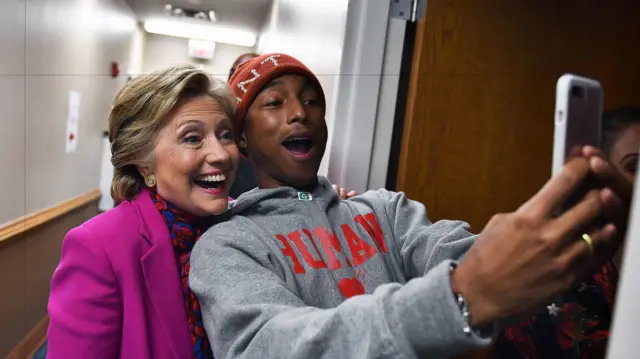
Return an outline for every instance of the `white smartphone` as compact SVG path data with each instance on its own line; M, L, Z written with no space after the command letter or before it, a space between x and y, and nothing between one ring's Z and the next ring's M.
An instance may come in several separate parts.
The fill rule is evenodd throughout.
M558 79L556 87L556 98L552 174L554 175L561 170L574 147L589 145L599 147L600 141L602 108L603 104L603 91L600 83L595 80L571 74L565 74Z

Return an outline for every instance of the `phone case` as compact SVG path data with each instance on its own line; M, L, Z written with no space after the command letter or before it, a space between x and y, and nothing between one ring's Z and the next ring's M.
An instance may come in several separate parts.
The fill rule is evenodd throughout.
M558 79L556 87L556 103L554 123L554 144L553 151L552 172L553 176L563 167L574 146L580 146L591 145L599 148L600 140L603 93L600 83L595 80L571 74L565 74Z

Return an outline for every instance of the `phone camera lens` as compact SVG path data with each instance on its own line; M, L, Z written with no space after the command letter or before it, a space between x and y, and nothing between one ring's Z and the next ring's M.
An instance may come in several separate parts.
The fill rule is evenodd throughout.
M577 86L573 86L571 89L571 97L582 99L585 97L585 89L582 87Z

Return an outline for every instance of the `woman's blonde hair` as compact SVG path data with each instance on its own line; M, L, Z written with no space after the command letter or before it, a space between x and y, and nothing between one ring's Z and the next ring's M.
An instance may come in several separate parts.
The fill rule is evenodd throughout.
M235 101L228 88L224 83L212 79L204 72L191 65L174 66L146 75L142 75L131 80L117 93L109 118L109 139L111 146L111 161L114 167L114 173L111 185L111 194L115 201L133 200L144 183L144 179L137 168L152 167L157 137L166 121L167 116L181 100L194 97L209 96L218 102L227 116L232 120L235 110Z

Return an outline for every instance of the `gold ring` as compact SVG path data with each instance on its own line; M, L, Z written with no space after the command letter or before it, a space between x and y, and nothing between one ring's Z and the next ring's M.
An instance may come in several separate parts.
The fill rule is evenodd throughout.
M585 233L586 234L582 234L582 238L587 245L589 252L590 256L594 254L594 249L593 240L591 236Z

